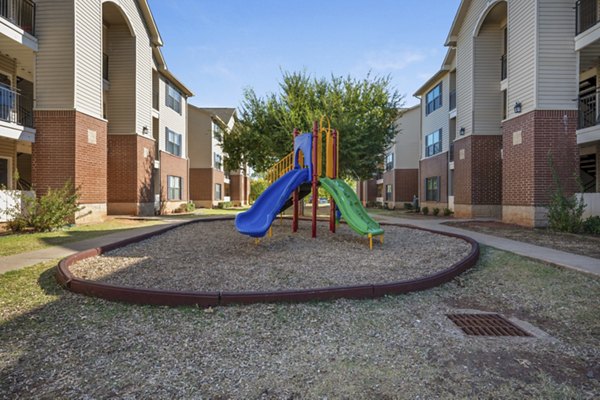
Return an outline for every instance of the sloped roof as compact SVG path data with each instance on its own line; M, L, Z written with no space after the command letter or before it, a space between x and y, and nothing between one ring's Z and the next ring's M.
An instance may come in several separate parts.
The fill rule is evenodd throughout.
M236 108L203 108L197 107L206 112L212 116L216 116L223 124L227 125L231 118L236 118Z
M468 9L472 2L472 0L461 0L459 7L454 19L450 30L445 43L445 46L456 46L457 41L460 28L462 25L467 14Z
M438 81L446 74L451 70L452 63L454 60L456 54L456 50L454 47L450 47L447 52L441 67L439 71L437 72L417 90L414 94L414 96L419 96L426 92L430 87Z

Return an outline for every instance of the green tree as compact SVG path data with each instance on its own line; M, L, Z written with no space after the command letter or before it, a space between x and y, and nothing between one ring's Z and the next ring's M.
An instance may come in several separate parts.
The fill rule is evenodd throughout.
M365 179L380 167L381 156L391 143L397 132L393 123L398 117L403 98L391 85L390 77L373 77L369 75L363 79L349 77L313 78L304 72L283 73L279 93L273 93L261 98L250 88L245 91L241 108L238 113L239 119L234 129L224 135L224 150L228 155L228 168L235 169L245 162L257 172L264 172L274 163L292 150L292 132L295 127L306 133L312 131L312 122L326 116L330 119L332 128L336 128L340 133L340 176Z

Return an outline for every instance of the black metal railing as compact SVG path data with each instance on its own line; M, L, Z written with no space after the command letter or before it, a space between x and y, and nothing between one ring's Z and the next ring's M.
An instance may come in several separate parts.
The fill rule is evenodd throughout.
M8 122L27 127L34 128L33 119L33 112L32 107L27 104L32 102L25 102L20 94L16 89L0 84L0 120L3 121Z
M26 32L35 35L35 14L36 6L34 2L30 0L0 0L0 17L5 19L18 26Z
M103 58L102 73L103 79L108 81L109 79L109 56L105 53L103 53Z
M454 160L454 143L452 142L450 142L449 147L449 162L453 162Z
M456 109L456 89L452 89L449 94L449 110L452 111Z
M505 54L501 56L501 81L505 80L507 77L507 55Z
M597 96L596 92L588 94L579 97L579 107L578 129L582 129L598 125L600 121L597 110Z
M577 35L583 32L597 24L599 20L598 17L598 5L597 0L578 0L576 3L576 33Z

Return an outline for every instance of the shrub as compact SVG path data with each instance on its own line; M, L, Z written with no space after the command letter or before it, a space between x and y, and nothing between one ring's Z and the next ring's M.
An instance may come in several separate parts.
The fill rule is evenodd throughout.
M256 201L257 198L268 188L269 184L267 180L260 178L256 179L252 179L250 183L250 188L249 201L252 202Z
M584 232L589 234L600 235L600 216L594 216L587 218L583 223L583 230Z
M404 209L407 210L412 210L413 208L413 207L412 203L404 203Z
M432 212L434 216L438 216L440 212L440 209L436 207L434 208L433 208Z
M74 187L71 181L67 181L61 189L48 189L46 194L38 198L29 196L22 194L20 199L23 206L10 211L10 215L12 220L8 228L14 231L19 231L29 228L35 231L50 231L64 226L74 222L75 214L82 209L78 205L78 200L80 196L78 188Z
M563 188L551 158L550 157L549 161L552 172L554 184L554 191L551 195L551 199L548 209L548 223L551 230L563 232L576 233L581 231L583 223L582 216L586 206L583 197L579 197L575 195L569 196L565 195Z
M233 205L234 204L230 201L222 201L224 202L219 202L217 206L218 209L227 209L232 207Z
M180 212L193 212L196 208L194 203L192 202L186 202L188 203L181 204L179 208Z
M448 208L444 208L443 213L444 217L445 215L446 217L451 215L455 213L454 212Z
M424 215L428 215L429 213L429 209L426 205L425 207L422 207L421 210Z

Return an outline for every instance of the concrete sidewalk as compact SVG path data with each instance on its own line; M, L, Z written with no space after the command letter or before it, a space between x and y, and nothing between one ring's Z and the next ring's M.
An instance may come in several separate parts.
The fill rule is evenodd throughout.
M9 271L19 269L40 263L65 257L80 251L88 249L102 246L146 233L154 232L167 226L179 225L189 220L162 220L166 223L139 228L135 228L80 241L68 243L58 246L54 246L29 252L4 257L0 257L0 274Z
M558 265L567 268L600 276L600 259L593 258L574 254L562 251L521 242L508 239L449 226L442 223L456 220L446 219L412 219L384 216L371 214L371 216L382 222L398 223L407 225L468 236L482 244L518 254L523 256Z

